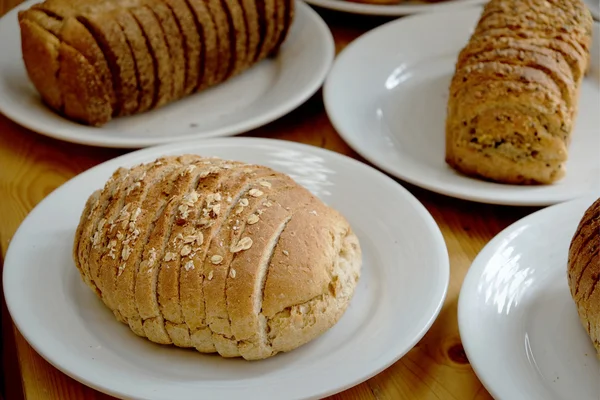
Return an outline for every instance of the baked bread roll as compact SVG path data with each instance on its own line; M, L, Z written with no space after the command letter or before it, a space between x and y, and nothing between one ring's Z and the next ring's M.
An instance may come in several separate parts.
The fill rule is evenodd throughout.
M316 338L335 324L346 310L359 279L362 259L358 240L345 218L285 175L265 167L191 155L164 158L128 169L117 169L102 189L92 194L85 205L74 239L73 258L82 278L121 322L128 324L133 332L154 342L192 348L205 353L217 352L224 357L242 357L248 360L262 359L294 349Z
M276 53L285 40L294 16L294 0L46 0L18 13L23 59L29 77L45 104L65 117L77 122L93 126L101 126L114 117L137 114L161 107L191 94L218 84L241 73L261 60Z
M469 41L459 54L450 88L446 121L446 161L450 166L467 175L507 184L549 184L564 177L569 144L577 115L580 86L589 65L593 22L590 12L581 0L491 0L485 7Z
M585 212L571 241L568 257L568 282L571 294L577 306L577 310L581 321L591 339L599 357L600 357L600 290L595 290L600 278L600 197Z

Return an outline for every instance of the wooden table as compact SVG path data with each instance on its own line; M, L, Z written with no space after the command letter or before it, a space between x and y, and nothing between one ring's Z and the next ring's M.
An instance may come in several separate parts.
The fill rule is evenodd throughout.
M445 238L450 256L451 276L447 298L438 319L423 339L407 355L383 372L362 384L330 398L340 400L354 399L369 400L428 400L432 399L481 400L491 398L475 375L464 353L459 336L457 317L457 302L461 284L472 260L485 244L502 229L534 210L530 209L491 206L456 200L403 184L422 201L438 223ZM41 136L18 126L0 114L0 266L12 236L27 213L48 194L69 179L91 167L126 152L122 150L95 148L66 143ZM69 378L48 364L28 345L11 323L3 299L3 364L7 399L106 399L110 398ZM275 122L245 135L275 138L306 143L328 149L360 159L342 140L332 127L325 114L320 91L315 96L295 111ZM339 14L319 10L333 32L338 52L361 34L388 20L384 19ZM0 16L20 2L18 0L0 0Z

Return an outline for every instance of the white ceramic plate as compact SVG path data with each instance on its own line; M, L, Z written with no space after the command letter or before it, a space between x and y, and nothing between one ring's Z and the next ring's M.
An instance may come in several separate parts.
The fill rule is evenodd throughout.
M581 88L578 117L571 145L566 177L556 184L543 186L519 186L498 184L467 177L456 172L445 163L445 132L444 128L449 85L458 53L467 42L481 12L480 7L458 11L411 16L388 23L369 32L348 46L337 58L324 86L324 99L327 112L335 128L350 146L373 164L403 180L430 190L454 197L482 202L512 205L547 205L583 196L600 188L600 161L598 154L600 142L600 31L598 22L594 27L594 40L591 69Z
M304 3L297 1L296 16L288 38L275 58L264 60L242 74L213 88L190 96L159 109L133 116L120 117L99 128L86 126L72 122L54 113L40 101L40 97L28 78L22 59L17 11L27 8L39 0L28 0L0 19L0 111L16 122L36 132L70 142L107 147L135 148L190 139L233 135L248 131L277 119L299 106L320 88L334 58L334 44L331 32L320 16Z
M598 0L584 0L591 12L594 19L599 20L600 18L600 1Z
M360 383L392 364L417 343L434 321L444 301L449 279L449 261L443 237L429 213L410 193L382 173L347 157L315 147L268 139L222 138L182 143L146 149L117 158L77 176L44 199L26 218L13 238L4 263L4 288L7 305L18 328L31 345L47 360L69 375L99 390L121 397L152 399L282 399L320 398ZM73 234L86 198L105 181L118 166L129 166L164 155L188 152L267 165L288 174L347 217L359 237L364 252L362 276L351 305L339 323L318 339L293 351L257 363L200 354L194 351L159 346L136 336L113 318L112 314L83 283L71 259Z
M598 377L600 362L591 342L579 320L575 304L570 295L567 280L567 260L570 241L585 210L600 196L600 191L597 195L555 205L537 212L517 222L496 236L475 259L463 283L460 295L458 312L460 336L470 363L488 391L498 400L597 400L600 396Z
M303 0L310 4L328 9L357 14L385 16L399 16L420 13L445 12L469 6L484 4L488 0L459 0L423 1L400 1L399 4L389 5L383 5L363 3L347 0Z

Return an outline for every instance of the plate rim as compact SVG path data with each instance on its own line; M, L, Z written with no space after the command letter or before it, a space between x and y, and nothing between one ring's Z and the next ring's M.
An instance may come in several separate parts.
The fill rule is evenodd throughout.
M596 194L592 194L550 206L536 211L514 222L495 235L479 252L470 265L461 287L458 299L458 322L459 334L463 348L476 375L483 385L493 398L502 399L502 395L511 394L505 392L504 385L495 383L493 376L488 373L481 358L473 348L471 343L474 335L468 324L472 325L471 314L465 310L470 307L466 302L474 295L470 293L480 280L482 272L490 260L497 252L502 242L524 226L533 225L538 221L566 209L574 209L581 208L582 214L596 199L600 198L600 191Z
M422 202L409 191L385 174L370 166L343 154L323 148L306 144L277 139L246 137L226 137L173 143L165 145L149 147L122 155L99 164L73 177L54 190L38 203L28 214L21 223L12 238L6 253L3 273L3 286L7 307L15 325L32 348L53 366L72 378L98 391L122 398L130 398L132 393L124 393L112 390L111 387L98 384L87 376L82 376L74 369L71 361L67 361L48 351L39 335L22 329L27 325L27 317L17 312L16 301L20 298L18 288L12 288L11 283L19 276L19 269L15 266L19 262L13 261L15 244L24 241L24 228L30 220L37 218L37 214L45 203L51 201L57 192L68 189L99 169L116 167L123 164L128 165L153 156L160 152L178 151L183 154L191 146L206 145L223 146L233 142L246 146L268 146L289 149L296 149L316 155L333 158L342 163L353 164L378 178L401 196L409 203L424 225L431 233L429 240L435 245L434 249L439 260L437 270L442 277L434 308L429 309L430 316L411 341L389 353L394 354L368 373L359 373L360 377L316 394L319 398L335 394L364 382L389 367L407 354L425 335L437 319L446 300L450 282L450 261L448 249L440 227Z
M304 16L311 29L318 31L321 39L319 44L323 47L323 56L319 67L310 81L310 85L305 85L302 90L296 91L277 107L266 111L252 118L238 123L228 128L211 129L203 133L197 130L191 133L177 136L145 137L114 137L90 136L89 132L79 131L77 135L61 132L52 129L35 122L35 118L28 118L32 115L22 115L12 110L22 107L11 106L11 101L0 96L0 113L10 120L34 133L58 140L82 145L107 148L130 149L139 149L147 147L191 140L234 136L244 134L273 122L287 115L302 105L318 92L322 86L333 64L335 57L335 41L331 31L326 23L318 13L302 0L295 0L296 14ZM39 0L27 0L14 7L0 18L0 26L7 23L8 19L15 19L17 12L39 2ZM72 129L77 130L77 125Z
M467 7L484 4L487 0L451 0L440 3L422 4L405 4L383 5L353 2L350 0L302 0L311 5L331 10L339 11L353 14L357 14L377 16L401 16L424 13L429 13L446 12Z
M346 58L351 56L367 43L375 37L382 36L387 36L391 33L398 31L398 27L415 20L421 20L425 22L432 19L447 18L449 24L454 16L458 18L481 12L483 6L469 6L442 13L417 13L399 19L395 19L381 25L363 34L353 41L338 54L323 85L323 100L326 113L335 130L346 143L359 155L382 171L405 182L438 194L457 199L485 204L522 207L539 206L549 206L587 196L593 193L596 189L574 196L564 195L554 195L549 198L542 198L538 195L530 198L520 195L521 191L506 192L498 197L498 193L492 196L481 193L464 193L460 190L462 186L455 189L445 188L402 172L398 167L394 167L391 163L380 161L376 154L364 150L362 145L354 138L354 134L346 132L342 127L343 116L334 111L336 102L332 100L334 91L331 87L337 78L339 71L343 71L347 62ZM596 33L600 32L600 22L594 20L593 28ZM507 185L497 184L499 188ZM506 187L514 187L513 184Z

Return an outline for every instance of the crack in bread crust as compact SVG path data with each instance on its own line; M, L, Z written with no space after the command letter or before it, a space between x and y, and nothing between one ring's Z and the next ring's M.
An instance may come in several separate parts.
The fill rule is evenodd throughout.
M163 187L163 182L170 179L174 170L182 165L175 159L172 164L160 166L156 164L152 166L156 171L153 178L152 170L140 183L140 192L137 204L141 211L137 213L138 207L134 205L134 212L129 221L129 232L122 240L127 242L127 248L123 250L116 277L116 286L117 300L119 311L134 332L140 336L145 336L140 316L135 301L135 285L144 249L154 228L156 221L162 213L166 204L159 192Z
M121 181L127 175L128 171L123 168L119 168L113 173L104 186L97 201L93 205L90 215L85 221L80 233L81 237L77 250L77 257L82 267L85 283L94 290L95 293L100 297L99 288L95 285L91 276L89 261L89 256L95 234L101 221L106 221L103 217L106 210L112 199L119 187Z
M159 278L159 301L162 313L165 319L167 331L174 344L181 347L190 347L191 341L188 329L184 322L180 301L180 285L182 261L196 250L192 242L184 243L188 234L187 228L191 227L193 221L200 219L201 211L198 207L203 200L198 193L206 181L210 180L221 172L221 164L217 163L193 165L197 168L189 172L190 180L188 193L182 197L181 202L177 209L176 219L169 236L166 253L172 255L163 261Z
M251 195L260 189L259 180L269 181L270 171L263 171L259 169L257 174L251 175L251 180L237 193L235 197L240 199L237 203L232 203L234 207L222 224L220 230L213 238L210 244L204 266L211 278L204 281L204 289L207 314L207 324L212 333L212 339L216 349L222 356L231 357L239 356L236 344L231 338L231 330L227 311L226 282L230 272L230 265L234 255L233 251L244 251L244 249L239 250L234 248L244 239L242 236L244 231L245 221L260 205L262 199ZM215 262L215 257L219 257L219 261Z

